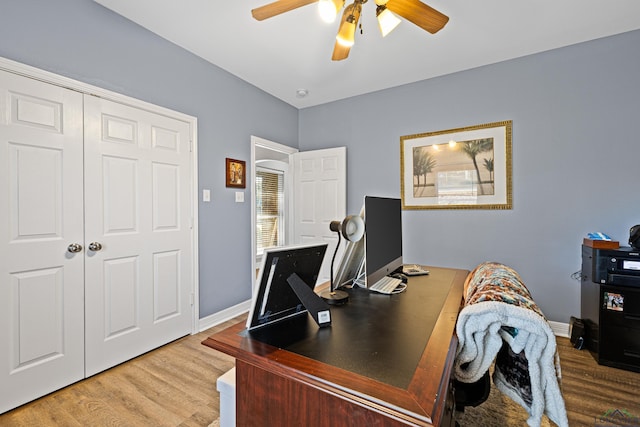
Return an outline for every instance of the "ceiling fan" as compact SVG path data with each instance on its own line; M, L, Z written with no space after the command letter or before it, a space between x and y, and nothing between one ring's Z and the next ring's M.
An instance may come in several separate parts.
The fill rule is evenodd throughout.
M344 8L333 51L332 60L337 61L346 59L354 42L356 29L360 18L362 6L368 0L355 0L345 7L345 0L278 0L252 10L252 14L255 19L261 21L312 3L318 3L320 14L326 22L333 22L339 10ZM376 6L376 14L383 37L395 28L401 20L394 15L394 13L433 34L437 32L445 26L450 18L418 0L375 0Z

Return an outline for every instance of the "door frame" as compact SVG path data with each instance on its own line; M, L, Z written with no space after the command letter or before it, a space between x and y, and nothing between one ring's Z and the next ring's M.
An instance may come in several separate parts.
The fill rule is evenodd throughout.
M111 91L43 70L2 57L0 57L0 69L26 77L86 94L95 96L126 105L183 121L189 124L190 132L190 143L192 155L191 174L190 182L192 186L191 197L191 226L193 259L191 264L192 272L192 321L191 334L199 333L199 268L198 261L199 257L198 246L198 166L197 139L197 118L192 116Z
M258 147L279 153L289 157L293 154L298 152L298 149L258 137L251 135L251 171L249 180L251 184L251 258L251 280L252 278L251 292L252 298L255 287L256 272L259 267L256 258L257 247L256 236L256 212L255 197L256 191L255 187L256 171L256 149ZM287 212L288 219L293 217L293 203L289 203L289 208ZM293 193L291 187L285 183L285 189L290 200ZM288 159L290 172L292 167ZM288 229L291 225L287 225Z

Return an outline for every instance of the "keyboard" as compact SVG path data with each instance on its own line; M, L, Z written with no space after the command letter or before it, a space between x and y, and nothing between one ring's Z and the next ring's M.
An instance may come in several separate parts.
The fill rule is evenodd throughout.
M401 279L385 276L367 289L372 291L385 294L389 294L400 293L406 289L406 285Z
M414 264L412 265L404 265L403 268L403 274L410 276L424 275L429 274L429 270L424 269L423 267L419 265Z

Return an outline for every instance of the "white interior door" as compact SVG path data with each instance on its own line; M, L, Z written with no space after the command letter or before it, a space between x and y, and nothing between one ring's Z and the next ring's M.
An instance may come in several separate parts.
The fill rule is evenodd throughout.
M83 250L73 253L66 250L71 243L83 244L83 169L82 94L6 72L0 72L0 200L0 344L0 413L55 390L84 377L84 289Z
M191 332L192 310L192 240L191 161L189 123L88 95L85 99L85 223L87 248L86 263L86 372L89 376ZM92 242L100 244L100 248L89 246Z
M328 243L328 248L319 277L318 284L330 280L330 269L331 261L338 239L335 233L330 231L329 223L334 220L342 220L346 215L346 147L329 149L301 152L292 154L292 161L294 173L294 231L296 243L307 243L324 242ZM336 262L341 258L339 253Z

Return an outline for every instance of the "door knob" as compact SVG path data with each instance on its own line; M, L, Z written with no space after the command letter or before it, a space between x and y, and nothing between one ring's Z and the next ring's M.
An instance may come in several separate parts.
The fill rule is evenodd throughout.
M72 243L67 247L68 252L75 253L82 251L82 245L81 245L77 243Z
M99 251L102 249L102 245L98 242L91 242L88 247L90 251Z

